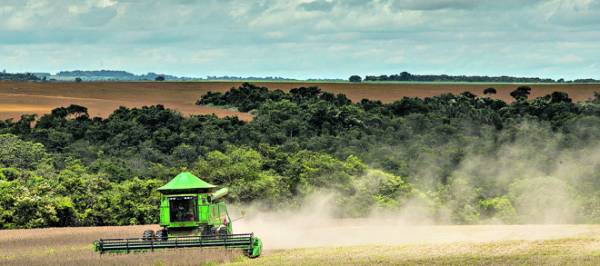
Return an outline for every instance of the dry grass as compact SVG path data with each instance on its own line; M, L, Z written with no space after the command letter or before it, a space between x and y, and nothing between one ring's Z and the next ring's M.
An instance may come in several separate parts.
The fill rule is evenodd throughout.
M276 250L267 255L254 260L240 260L226 265L351 265L600 265L600 253L598 247L600 239L594 238L571 238L555 240L523 241L501 241L478 243L467 243L463 242L439 244L414 244L390 246L373 245L346 247L331 247L284 250Z
M236 250L201 249L183 249L125 254L110 254L100 255L93 251L92 241L100 238L139 237L145 229L157 229L157 226L131 226L129 227L104 227L58 228L23 230L10 230L0 231L0 265L197 265L221 263L239 260L242 255L240 251Z
M425 265L600 265L600 225L513 225L509 226L495 225L481 225L479 226L426 226L398 228L400 234L396 236L400 240L383 245L386 241L376 244L361 244L348 246L345 238L334 239L319 247L301 248L273 249L274 240L266 236L262 238L266 249L260 258L250 259L243 257L239 251L185 249L117 255L99 255L92 251L92 241L99 238L122 237L137 237L146 229L158 229L155 226L103 227L75 228L58 228L23 230L8 230L0 231L0 265L200 265L225 263L231 265ZM392 234L392 232L371 231L371 235ZM283 233L279 235L279 241L285 240L288 236ZM356 231L362 231L368 228L357 226ZM420 240L415 237L421 235Z
M91 115L105 117L111 113L120 106L137 107L148 105L161 104L179 111L184 114L209 114L214 113L219 116L238 115L241 119L248 120L252 119L251 115L226 109L194 105L197 99L208 91L218 91L223 92L241 84L240 82L85 82L81 83L65 82L42 83L26 82L0 82L0 119L17 118L22 114L27 113L43 114L48 112L54 108L71 104L77 104L87 106ZM509 94L519 84L449 84L383 83L379 84L367 83L357 84L341 83L259 82L255 84L273 89L279 89L288 90L292 88L303 86L318 86L326 91L345 94L354 101L358 101L364 98L377 99L388 102L400 99L405 96L412 97L423 97L439 95L446 92L457 93L468 91L480 96L486 87L494 87L499 91L495 97L507 101L513 100ZM600 91L600 84L531 84L533 97L545 95L555 91L565 91L576 101L585 100L593 96L593 92Z

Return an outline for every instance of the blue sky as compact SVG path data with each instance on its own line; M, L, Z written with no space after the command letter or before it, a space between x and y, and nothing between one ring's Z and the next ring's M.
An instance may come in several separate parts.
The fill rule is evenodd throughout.
M141 0L0 0L0 68L10 72L109 69L127 70L136 73L155 72L189 76L219 75L345 78L351 74L389 74L404 71L423 74L511 75L574 79L587 77L600 78L600 0L430 0L292 0L288 1L216 0L179 0L163 1Z

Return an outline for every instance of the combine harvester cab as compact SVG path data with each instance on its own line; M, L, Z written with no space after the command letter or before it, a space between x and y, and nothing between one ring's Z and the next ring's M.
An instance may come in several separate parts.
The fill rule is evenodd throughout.
M132 251L151 251L158 249L196 247L211 248L232 248L243 249L245 255L252 258L258 257L262 250L262 241L251 233L245 234L233 234L232 222L223 199L228 192L227 188L216 189L217 187L204 181L188 172L183 172L157 190L161 193L160 208L160 226L163 228L155 232L151 230L146 230L141 238L117 239L101 239L94 242L95 250L99 252L128 253Z

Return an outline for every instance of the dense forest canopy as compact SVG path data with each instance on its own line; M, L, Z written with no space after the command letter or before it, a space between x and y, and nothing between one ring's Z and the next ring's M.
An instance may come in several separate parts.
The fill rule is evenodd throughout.
M447 94L425 98L406 98L389 103L366 99L354 103L344 95L325 92L316 87L301 87L289 91L271 90L246 83L225 93L206 93L197 103L237 108L254 114L253 121L245 122L235 117L219 118L213 115L185 116L159 105L140 108L118 108L108 118L90 117L85 107L74 105L58 108L43 116L25 115L19 120L0 121L0 228L99 225L118 225L156 223L158 218L158 196L156 189L182 170L188 170L214 184L231 187L230 201L241 204L254 203L269 209L292 208L314 193L325 192L335 195L336 215L340 217L359 217L374 212L401 213L407 209L441 223L489 223L600 222L600 142L600 94L585 102L574 103L566 93L560 92L529 100L529 87L518 87L512 94L516 101L509 103L489 97L478 97L468 92L457 95Z

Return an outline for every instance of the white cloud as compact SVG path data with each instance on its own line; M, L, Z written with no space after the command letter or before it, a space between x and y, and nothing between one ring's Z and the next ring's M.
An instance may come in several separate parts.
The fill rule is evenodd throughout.
M584 62L584 59L579 56L572 54L566 54L568 55L561 56L556 59L556 62L560 64L583 63L581 62Z
M117 4L117 2L112 0L97 0L93 2L95 2L96 6L103 8L109 7L113 6Z
M265 0L180 0L174 1L142 0L27 0L3 0L0 4L0 50L3 56L14 49L21 49L20 60L0 59L1 67L20 69L24 71L45 69L53 71L65 68L97 68L100 61L107 68L123 68L128 70L169 72L192 75L216 74L257 75L296 75L300 77L343 76L348 73L391 73L405 70L422 73L484 74L565 77L592 73L597 79L600 56L600 0L454 0L299 0L287 1Z

